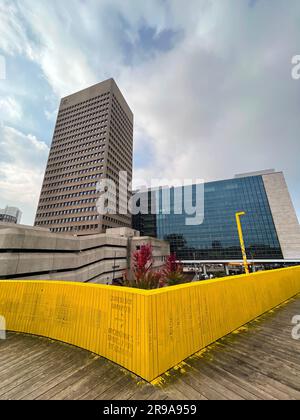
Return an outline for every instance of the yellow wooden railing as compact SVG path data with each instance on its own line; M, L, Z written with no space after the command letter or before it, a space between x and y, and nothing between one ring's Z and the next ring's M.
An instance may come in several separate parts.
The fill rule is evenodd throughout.
M0 281L0 315L5 317L8 330L45 336L84 348L107 358L135 373L149 382L179 362L260 315L292 297L300 292L300 266L289 268L263 272L209 281L193 283L150 291L100 285L46 281Z

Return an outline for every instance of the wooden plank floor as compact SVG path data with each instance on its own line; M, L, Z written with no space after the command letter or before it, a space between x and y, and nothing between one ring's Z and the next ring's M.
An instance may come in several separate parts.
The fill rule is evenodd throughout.
M105 359L73 346L43 338L9 332L7 340L0 340L0 399L115 399L119 400L132 399L200 399L204 400L229 399L300 399L300 341L291 339L292 317L300 314L300 295L287 303L255 320L236 332L227 336L198 354L191 357L150 384Z

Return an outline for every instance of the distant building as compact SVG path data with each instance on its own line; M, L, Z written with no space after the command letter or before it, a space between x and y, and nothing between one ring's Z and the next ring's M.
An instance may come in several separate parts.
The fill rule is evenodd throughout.
M185 224L186 214L174 214L174 208L179 206L174 201L176 188L170 188L171 202L171 214L164 214L162 206L162 190L155 190L145 192L150 200L155 200L157 215L147 214L139 214L133 217L133 228L140 230L141 236L145 234L169 241L172 251L176 253L179 259L186 261L204 261L208 260L221 261L241 260L241 252L235 218L235 212L245 211L246 215L241 218L248 259L269 260L300 260L300 228L296 213L282 172L270 170L248 174L240 174L233 179L204 183L204 220L202 224L191 226ZM196 186L192 187L194 200Z
M22 213L19 209L15 207L10 207L8 206L4 209L0 209L0 222L19 224L20 224Z
M118 214L98 215L96 205L100 194L97 190L97 182L102 179L109 179L114 181L117 187L116 194L117 211L119 207L119 171L126 171L128 184L132 179L133 129L133 114L118 87L113 79L110 79L73 94L62 99L60 106L40 197L34 225L49 228L51 232L61 233L72 232L81 235L100 233L109 228L122 227L131 227L131 216L127 214Z

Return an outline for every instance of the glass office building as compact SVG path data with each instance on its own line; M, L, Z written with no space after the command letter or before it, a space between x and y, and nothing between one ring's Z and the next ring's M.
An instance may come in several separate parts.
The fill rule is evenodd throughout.
M157 237L157 215L151 211L152 209L152 204L156 210L156 191L151 190L141 193L137 191L132 192L134 195L138 195L140 198L137 199L137 206L140 207L142 213L137 214L132 216L132 226L134 230L138 230L141 234L143 236ZM143 199L146 197L146 200Z
M180 196L178 188L170 188L170 211L166 214L162 190L153 191L149 196L156 200L156 215L139 215L134 217L134 228L140 229L143 236L143 226L152 226L146 233L171 242L171 250L176 253L177 257L182 260L234 260L242 258L235 217L236 212L244 211L246 215L241 218L242 225L247 255L249 259L273 259L280 260L284 259L282 245L278 233L281 234L281 230L277 228L275 223L279 220L275 209L275 221L272 207L272 203L276 197L266 186L265 176L279 175L277 173L264 175L242 176L240 177L222 181L211 182L204 184L204 218L202 223L197 225L187 225L186 221L188 216L184 211L180 214L176 214L182 203L178 202ZM196 185L190 187L192 191L192 205L196 204ZM181 199L184 200L184 192Z

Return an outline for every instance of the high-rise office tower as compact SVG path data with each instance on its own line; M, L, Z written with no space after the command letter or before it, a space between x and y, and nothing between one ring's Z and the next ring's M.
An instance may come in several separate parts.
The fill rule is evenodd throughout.
M35 225L49 228L53 232L72 232L82 235L103 232L109 227L131 227L131 215L118 213L119 201L119 194L118 183L120 171L126 171L129 183L132 178L133 117L131 110L113 79L110 79L64 98L61 101L37 211ZM99 215L96 205L100 194L97 190L97 182L102 179L110 179L114 181L117 187L116 194L117 214Z

